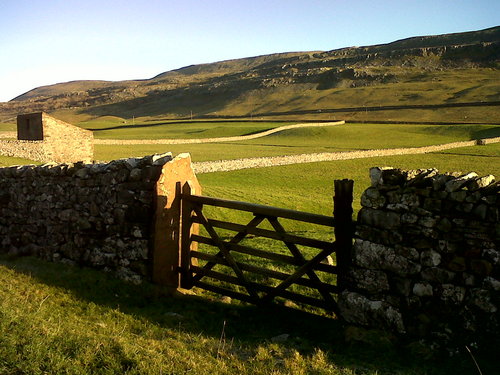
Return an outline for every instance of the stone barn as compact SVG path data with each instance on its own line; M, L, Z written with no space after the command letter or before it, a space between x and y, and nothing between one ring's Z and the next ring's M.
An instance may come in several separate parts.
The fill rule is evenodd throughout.
M90 163L93 159L93 153L94 149L92 132L78 127L55 118L43 112L19 115L17 117L17 137L19 141L30 141L40 144L44 157L45 161L49 161L61 163L76 162L81 161Z

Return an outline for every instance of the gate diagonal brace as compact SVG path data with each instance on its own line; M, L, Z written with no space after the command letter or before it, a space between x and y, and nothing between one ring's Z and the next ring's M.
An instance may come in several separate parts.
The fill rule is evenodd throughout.
M264 222L265 216L257 215L246 225L244 230L239 231L229 242L231 244L237 244L243 240L248 234L246 228L254 228L258 226L263 220ZM209 261L204 265L203 270L211 270L217 263ZM214 256L220 258L224 258L222 250L221 250ZM193 279L193 281L199 281L204 275L196 275ZM230 251L228 248L228 252Z
M315 264L320 262L334 251L334 248L322 251L315 256L311 261L307 262L302 254L295 244L282 240L294 257L303 264L295 273L276 287L277 291L286 289L296 280L301 277L304 273L307 274L312 281L316 282L316 288L323 298L329 305L334 306L335 302L328 290L322 287L322 282L312 268ZM274 229L280 236L283 240L286 231L276 217L267 217L268 221L270 222ZM270 293L263 298L267 301L271 301L277 295L274 293ZM299 271L303 269L308 263L311 266L306 267L302 273L297 277L295 277ZM318 257L318 262L310 263ZM320 258L320 254L324 254Z
M219 237L217 233L213 227L208 221L203 214L201 209L197 207L194 207L195 212L201 223L205 228L220 250L229 264L236 273L237 277L248 292L250 296L254 299L256 304L258 304L260 299L258 295L255 291L250 285L248 281L232 256L229 252L224 243Z
M327 256L331 254L334 250L334 246L333 248L323 250L310 260L301 266L294 274L289 277L276 287L275 286L274 290L262 298L262 301L267 303L273 300L276 295L280 292L285 290L297 280L300 278ZM332 297L332 307L336 306L335 302Z

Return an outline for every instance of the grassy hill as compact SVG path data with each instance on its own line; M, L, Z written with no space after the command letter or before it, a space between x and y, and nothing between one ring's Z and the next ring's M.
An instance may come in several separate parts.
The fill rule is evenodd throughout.
M88 121L101 116L117 116L123 118L212 118L229 117L291 119L307 116L311 119L324 119L339 118L358 121L379 120L407 121L498 122L500 95L500 26L484 30L464 33L409 38L382 45L345 48L329 51L283 53L190 66L160 74L150 79L118 82L94 81L77 81L36 88L7 103L0 103L0 120L10 119L18 113L44 110L70 122ZM450 104L483 103L481 107L472 106L445 108L415 108L411 106L446 105ZM338 113L331 110L343 110Z

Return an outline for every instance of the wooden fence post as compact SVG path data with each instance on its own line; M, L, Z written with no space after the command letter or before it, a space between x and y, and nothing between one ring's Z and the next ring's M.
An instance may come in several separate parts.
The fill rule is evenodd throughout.
M192 187L189 181L186 181L182 187L181 214L181 234L180 267L180 286L185 289L189 289L192 288L191 259L191 253L190 255L191 247L192 217L193 210L192 209L192 204L189 200L189 197L192 193Z
M352 217L353 211L352 207L353 197L353 180L344 179L334 181L334 209L333 211L335 223L335 242L337 246L336 259L338 272L337 277L337 285L341 291L345 289L348 283L347 279L347 275L351 266L352 248L354 229Z

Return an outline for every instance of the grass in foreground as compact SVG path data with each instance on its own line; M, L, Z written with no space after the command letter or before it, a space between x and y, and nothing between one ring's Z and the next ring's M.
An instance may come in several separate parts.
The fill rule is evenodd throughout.
M474 365L467 356L437 361L423 360L420 356L393 346L383 339L374 339L371 345L360 343L345 343L342 338L342 331L337 321L278 308L262 309L234 304L222 304L213 299L192 297L174 298L160 297L151 285L133 286L114 280L104 273L43 262L32 258L9 259L2 255L0 259L0 279L3 286L0 291L0 374L277 374L469 374L474 372ZM485 372L495 362L475 353L480 364ZM289 338L282 342L274 337L289 333Z

